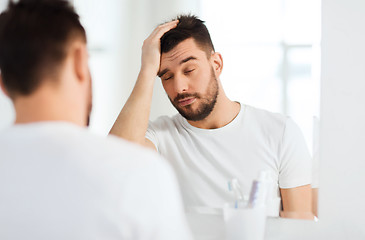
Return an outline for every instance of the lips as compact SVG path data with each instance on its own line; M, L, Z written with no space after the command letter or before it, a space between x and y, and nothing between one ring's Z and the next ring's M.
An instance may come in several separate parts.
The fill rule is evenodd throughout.
M192 104L194 101L195 103L196 98L194 97L188 97L190 98L185 98L178 101L179 105L182 107Z

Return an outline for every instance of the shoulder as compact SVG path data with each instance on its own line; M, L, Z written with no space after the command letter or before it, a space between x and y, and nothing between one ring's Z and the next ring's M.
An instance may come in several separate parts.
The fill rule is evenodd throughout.
M287 123L290 119L289 117L279 113L275 113L270 111L254 107L246 105L245 111L245 120L257 125L259 127L268 130L277 130L282 132L285 128Z
M151 121L149 123L149 129L157 130L173 128L179 128L182 124L182 116L179 114L177 114L173 116L161 116L156 119L157 120Z
M157 152L147 148L112 135L109 135L105 137L97 136L93 136L95 143L92 145L98 146L102 154L106 157L116 162L126 164L122 167L130 166L128 167L140 167L144 166L149 167L154 166L154 168L165 167L164 161Z
M165 169L167 164L165 160L160 157L156 152L144 147L115 136L110 135L106 136L94 134L89 129L73 126L64 130L64 136L60 136L60 134L54 135L57 139L51 148L61 148L63 152L67 152L68 156L73 159L76 158L78 162L84 166L87 165L93 168L99 168L103 172L113 173L116 175L123 175L125 176L136 171L149 172L159 172L160 169Z
M76 165L81 166L86 169L92 170L96 173L100 172L100 177L106 177L110 173L114 173L114 176L122 174L127 175L128 172L142 171L147 170L151 172L158 171L167 167L166 161L159 156L156 152L112 135L107 136L94 134L88 129L69 123L49 122L51 123L37 123L12 126L1 131L0 140L0 152L6 152L10 154L15 151L21 150L28 153L35 153L46 158L62 159L65 164Z
M112 172L116 178L123 179L135 179L144 183L144 187L150 186L156 188L155 184L163 185L163 182L169 182L173 180L174 175L171 167L166 160L153 150L127 141L114 136L108 136L105 142L105 147L103 151L104 159L106 159L108 171Z

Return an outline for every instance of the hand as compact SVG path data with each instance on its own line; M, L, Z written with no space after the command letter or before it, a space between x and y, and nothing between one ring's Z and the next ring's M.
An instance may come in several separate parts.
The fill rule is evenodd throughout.
M144 42L142 48L142 57L141 72L147 72L156 76L159 70L160 66L160 59L161 55L160 44L160 40L163 35L170 30L176 27L178 23L178 19L158 26L154 30Z

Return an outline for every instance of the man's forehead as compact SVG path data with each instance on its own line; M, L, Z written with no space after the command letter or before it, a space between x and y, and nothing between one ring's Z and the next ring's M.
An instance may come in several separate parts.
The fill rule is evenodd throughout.
M178 64L183 60L189 57L193 57L197 59L201 58L205 53L204 51L200 49L193 39L191 38L192 39L187 39L178 44L178 45L168 52L166 53L162 53L161 58L161 68L165 67L164 66L164 65L168 65L175 62Z

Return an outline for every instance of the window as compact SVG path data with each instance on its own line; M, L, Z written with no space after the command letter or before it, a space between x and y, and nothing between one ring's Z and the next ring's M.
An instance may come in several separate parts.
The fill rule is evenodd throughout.
M320 60L320 1L314 0L227 0L223 2L216 0L201 0L201 17L206 23L217 51L222 53L224 62L224 70L221 76L223 86L228 96L232 99L246 104L291 116L300 127L307 141L309 149L312 150L313 134L313 116L319 116L319 90L320 82L319 78Z

